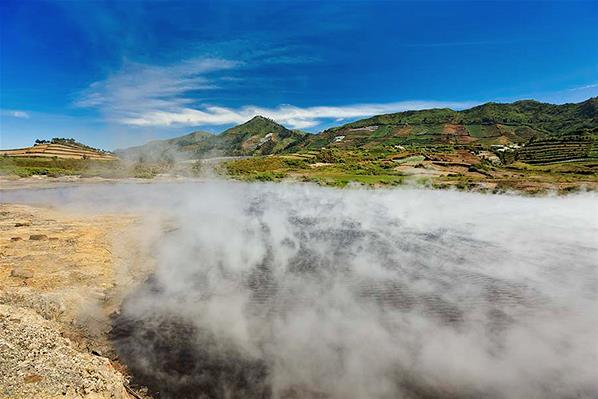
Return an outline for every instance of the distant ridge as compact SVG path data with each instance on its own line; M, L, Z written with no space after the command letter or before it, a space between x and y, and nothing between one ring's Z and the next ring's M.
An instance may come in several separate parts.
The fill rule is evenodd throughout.
M532 139L556 137L573 134L598 134L598 96L580 103L557 105L528 100L524 100L511 103L488 103L457 112L447 108L400 112L375 116L325 130L319 134L310 137L301 146L307 148L319 148L327 146L350 147L374 147L382 145L413 144L479 144L484 145L518 143L524 143Z
M226 130L219 134L196 132L166 140L152 141L144 145L116 151L119 156L130 157L148 156L152 157L181 156L192 159L214 156L239 156L264 155L327 147L352 148L372 148L399 145L441 145L446 144L490 146L500 144L523 143L536 139L559 138L566 141L568 135L585 135L595 138L598 134L598 96L582 102L558 105L529 100L523 100L510 103L489 102L466 110L456 111L447 108L409 111L374 116L331 128L317 134L311 134L289 129L266 117L256 116L244 123Z

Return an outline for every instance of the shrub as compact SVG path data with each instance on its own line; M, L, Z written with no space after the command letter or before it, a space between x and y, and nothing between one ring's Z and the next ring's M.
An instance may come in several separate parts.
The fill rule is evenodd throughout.
M316 156L315 158L317 162L326 163L336 163L340 160L339 159L336 153L331 149L322 149Z

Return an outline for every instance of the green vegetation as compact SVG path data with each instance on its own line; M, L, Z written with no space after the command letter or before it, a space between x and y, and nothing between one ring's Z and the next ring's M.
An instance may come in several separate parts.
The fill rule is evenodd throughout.
M577 135L588 136L595 142L598 137L598 98L592 98L577 104L554 105L528 100L507 104L489 103L461 111L454 111L450 109L434 109L379 115L329 129L317 134L309 134L289 129L265 117L257 116L247 122L216 134L197 132L168 140L154 141L141 146L118 151L119 156L136 161L161 161L177 159L196 159L225 156L241 156L278 155L320 150L326 148L351 151L360 149L392 151L396 146L434 147L439 146L476 146L489 149L491 145L512 143L523 144L531 140L558 139L568 140Z
M400 184L403 179L401 174L393 170L393 163L385 158L385 154L380 152L360 150L352 151L341 151L325 149L318 152L307 152L288 155L259 157L229 161L224 164L224 170L230 176L247 181L279 180L285 178L301 181L310 181L325 185L344 186L352 182L368 185L393 185Z
M578 104L551 105L532 101L520 101L510 104L489 103L466 110L435 109L380 115L332 128L313 135L288 129L272 120L259 116L216 135L204 132L195 132L176 138L151 142L116 153L124 159L120 161L102 161L38 158L3 158L0 164L0 173L27 176L38 174L53 176L67 175L151 178L163 173L193 176L205 175L204 166L215 165L216 172L245 181L271 181L286 180L315 182L319 184L341 187L353 184L372 186L388 186L402 184L414 184L432 187L500 192L513 189L531 192L553 189L565 192L579 188L598 189L598 97ZM241 155L246 158L206 164L200 159ZM52 142L90 148L71 139L53 138Z
M94 164L101 161L90 161L75 159L41 158L30 158L8 157L5 156L0 158L0 174L5 175L13 174L22 177L26 177L34 175L46 175L54 177L65 175L69 175L78 174L89 165Z
M172 169L172 165L163 164L128 163L116 161L50 158L36 157L9 157L5 156L0 158L0 175L8 176L13 175L21 177L29 177L35 175L43 175L51 177L56 177L74 175L85 177L124 178L130 177L147 178L153 178L159 173L163 173Z
M507 166L507 169L515 171L533 173L539 173L565 175L594 176L598 173L598 160L594 161L567 162L563 163L554 163L539 165L533 165L520 162L515 162Z
M596 142L590 136L570 135L556 138L533 140L528 143L516 153L516 158L521 161L532 164L542 163L561 162L571 160L578 160L587 159L597 155L595 153Z
M525 143L532 139L544 139L566 137L581 134L591 136L595 141L598 136L598 98L591 98L584 102L577 104L554 105L529 100L516 102L509 104L487 103L467 110L455 111L448 109L434 109L379 115L329 129L296 143L293 150L318 149L325 147L343 148L345 149L387 147L397 145L432 145L436 144L459 145L468 145L475 144L487 147L494 144Z
M354 184L368 186L390 186L406 184L436 188L446 188L494 192L506 192L515 190L530 193L544 192L548 190L557 190L561 192L569 192L583 187L587 189L598 189L598 161L561 162L548 165L533 165L521 162L515 162L509 165L495 164L484 158L477 157L474 150L444 145L442 146L410 146L400 152L377 148L373 149L351 150L327 148L317 151L303 151L291 154L260 156L245 159L226 161L221 168L221 172L233 178L245 181L272 181L285 180L311 182L326 186L343 187Z
M161 140L153 141L141 146L116 151L117 155L130 160L159 161L178 159L196 159L225 156L265 155L284 152L291 146L303 140L307 133L291 130L271 120L260 116L257 116L247 122L229 129L217 135L204 132L194 132L187 135L167 140Z
M543 103L531 100L518 101L510 104L488 103L461 111L455 111L448 109L435 109L416 111L410 111L376 116L351 123L331 130L340 130L378 125L412 126L417 125L437 125L452 124L481 126L493 125L526 126L536 131L561 135L586 130L595 130L598 125L598 98L592 98L578 104L570 104L558 105Z

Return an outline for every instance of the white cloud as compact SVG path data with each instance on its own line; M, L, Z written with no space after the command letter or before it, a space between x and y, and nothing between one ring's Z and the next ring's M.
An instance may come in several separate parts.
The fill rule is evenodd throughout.
M83 107L97 108L106 114L110 119L118 121L141 115L148 112L160 111L173 112L194 101L183 96L190 91L207 90L217 87L218 79L210 76L210 74L231 69L241 64L236 61L214 58L196 58L183 61L179 64L164 66L155 66L129 62L117 73L110 76L105 80L92 83L87 90L83 92L76 105Z
M243 62L212 58L195 58L173 65L161 66L127 63L122 70L104 80L91 84L76 103L79 106L99 109L108 119L119 124L134 126L191 126L235 124L242 123L257 115L265 116L293 128L308 128L316 126L328 119L333 119L338 122L348 119L401 111L440 107L463 108L473 104L458 102L414 101L344 105L340 106L322 106L300 107L284 104L271 108L248 105L236 108L197 104L197 97L204 91L229 85L238 78L224 75L224 72L243 66Z
M1 112L0 110L0 115L5 116L13 117L16 118L27 119L30 117L28 113L24 111L18 110L2 110Z
M472 103L452 102L418 101L399 102L378 104L360 104L341 106L318 106L301 108L291 105L283 105L273 108L266 108L254 106L247 106L235 109L222 107L206 107L202 110L184 107L174 112L156 111L150 111L137 116L120 120L124 124L140 126L160 126L183 125L193 126L202 125L219 125L244 122L257 115L262 115L293 128L309 128L317 125L326 119L334 119L338 122L347 119L401 111L445 107L458 109L473 105Z

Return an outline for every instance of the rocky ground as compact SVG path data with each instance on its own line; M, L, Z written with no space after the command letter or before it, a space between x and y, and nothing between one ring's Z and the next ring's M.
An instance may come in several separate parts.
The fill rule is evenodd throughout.
M69 214L46 208L2 203L0 207L0 398L123 398L136 397L136 393L128 388L126 374L116 358L106 337L109 330L109 315L117 310L125 293L146 275L149 263L141 256L130 256L132 251L141 251L141 244L135 241L136 218L132 216L114 215L96 216ZM128 256L121 256L126 248Z
M52 398L56 397L77 398L129 398L125 386L126 382L124 377L111 363L107 358L91 354L77 349L75 344L61 333L62 327L59 323L47 320L31 309L10 305L0 305L0 351L2 360L0 362L0 396L7 398Z

